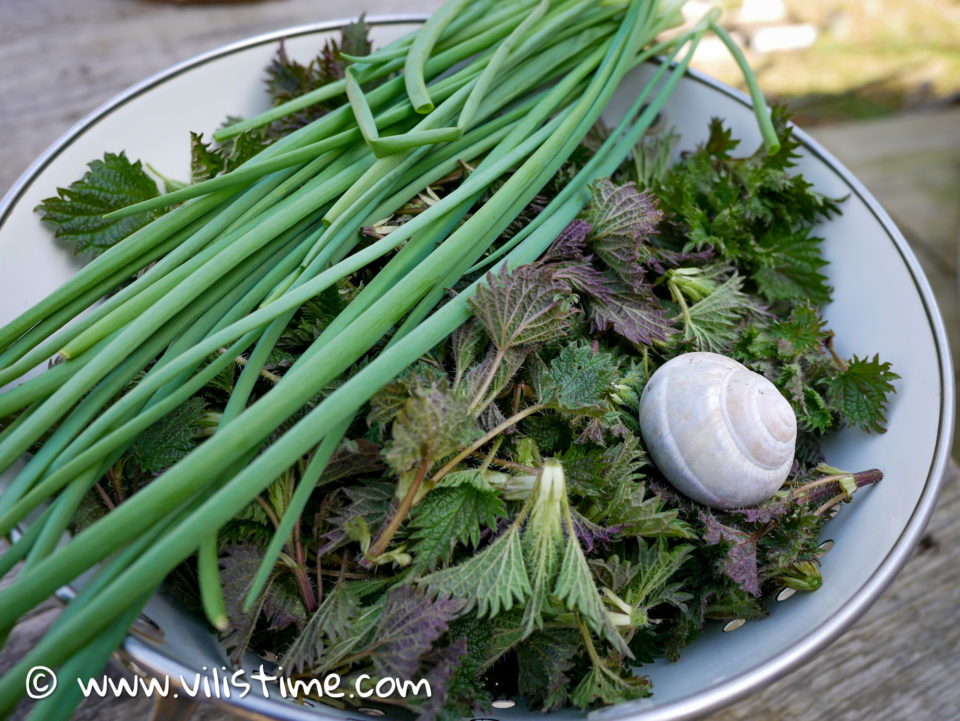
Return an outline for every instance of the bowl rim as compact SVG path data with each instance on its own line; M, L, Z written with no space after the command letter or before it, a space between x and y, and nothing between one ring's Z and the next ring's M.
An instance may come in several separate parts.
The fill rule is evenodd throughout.
M836 172L879 222L894 245L912 279L924 309L936 346L941 404L935 448L919 500L894 546L847 605L765 664L705 690L677 700L639 709L628 703L589 712L586 717L592 721L637 719L641 721L682 721L713 712L746 697L804 665L851 626L874 603L910 557L933 512L950 458L954 426L955 393L952 364L945 327L930 285L909 245L886 211L860 181L828 151L803 130L794 126L794 134L805 150ZM343 18L288 27L255 35L206 51L161 70L112 97L78 121L26 168L0 201L0 228L31 184L56 157L87 130L115 110L166 81L206 63L257 46L276 42L282 39L339 30L356 18ZM325 714L322 706L305 708L250 695L243 698L204 697L175 703L212 703L222 705L249 718L300 721L322 718L338 721L343 717ZM138 670L173 680L196 672L161 652L156 646L132 633L116 653ZM687 77L751 108L750 96L697 70L687 70ZM422 24L430 16L423 13L373 15L366 20L371 25ZM56 595L65 602L75 595L74 589L66 585Z

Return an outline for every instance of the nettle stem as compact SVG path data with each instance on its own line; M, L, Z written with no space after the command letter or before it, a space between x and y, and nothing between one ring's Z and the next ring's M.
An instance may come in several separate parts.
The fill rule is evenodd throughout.
M870 469L853 473L832 473L805 484L793 490L792 494L795 499L808 503L816 503L829 498L813 514L820 515L838 502L849 499L850 494L845 486L853 486L854 490L882 481L883 473L878 469Z
M471 410L479 407L483 398L490 386L505 355L505 351L499 347L497 353L494 358L489 371L470 405Z
M461 451L436 472L430 480L430 487L434 487L445 475L451 471L464 460L488 442L501 434L521 420L544 408L543 404L538 403L528 407L508 418L465 449Z
M423 485L432 461L426 457L421 463L411 484L398 507L388 522L382 529L366 553L367 558L374 559L383 554L412 507L418 493ZM474 454L483 446L500 435L522 419L542 409L543 405L538 403L530 406L510 417L469 446L458 453L435 473L427 482L427 488L433 488L451 471L463 461ZM485 459L485 464L494 461Z
M369 558L374 559L383 554L412 507L415 499L422 485L431 464L430 458L424 458L418 468L415 476L401 502L388 522L382 529L366 554Z
M834 347L834 340L835 334L831 329L828 333L824 344L832 359L842 371L846 371L848 368L848 363L841 357L837 353Z

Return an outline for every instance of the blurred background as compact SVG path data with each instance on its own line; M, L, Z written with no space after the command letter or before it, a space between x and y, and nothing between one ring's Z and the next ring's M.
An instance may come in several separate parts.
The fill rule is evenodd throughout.
M907 237L929 279L952 337L954 366L960 366L960 306L957 292L958 242L960 238L960 0L690 0L686 12L697 19L714 3L724 9L724 24L743 48L769 99L786 102L795 112L795 121L845 164L875 195ZM0 0L0 161L0 195L5 194L39 154L79 120L123 89L191 56L255 34L318 21L366 14L430 13L441 0L229 0L201 3L188 0ZM827 718L833 721L951 720L960 718L955 682L960 646L960 627L955 622L960 571L950 550L960 543L960 489L954 468L928 531L915 556L890 589L857 625L809 666L738 705L710 717L710 721L800 721ZM742 87L739 72L719 42L703 42L694 66L735 86ZM143 698L86 704L77 719L145 718L150 704ZM57 612L52 603L19 626L8 648L29 647ZM198 718L227 719L219 710L204 710Z

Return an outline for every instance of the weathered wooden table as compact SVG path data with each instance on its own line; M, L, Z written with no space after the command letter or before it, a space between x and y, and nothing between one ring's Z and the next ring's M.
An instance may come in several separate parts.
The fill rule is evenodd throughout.
M431 11L439 0L278 0L263 3L180 7L133 0L5 0L0 3L0 164L0 194L6 191L34 158L81 117L125 87L189 56L250 35L318 20L350 16L363 8L370 14ZM957 721L960 717L960 538L960 470L951 465L938 506L921 545L891 587L855 626L811 663L753 697L708 717L709 721ZM951 334L960 338L956 290L957 236L960 220L960 110L861 125L814 129L813 133L858 175L894 216L914 246L936 292ZM21 621L0 655L0 674L29 649L58 611L52 600ZM141 699L86 702L77 719L140 719L148 716L150 701ZM214 707L201 708L196 719L237 718ZM23 705L13 718L25 718L28 708Z

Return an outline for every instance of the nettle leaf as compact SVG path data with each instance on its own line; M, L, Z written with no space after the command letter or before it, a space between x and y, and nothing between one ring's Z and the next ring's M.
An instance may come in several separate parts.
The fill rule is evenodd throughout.
M646 609L652 608L663 603L670 603L684 611L686 602L691 598L690 594L679 591L679 584L670 584L670 580L691 556L695 549L693 545L685 544L670 547L665 539L661 538L649 543L640 545L636 571L621 593L624 599L632 605Z
M476 397L493 369L493 376L478 405L481 409L491 409L495 416L499 410L492 409L491 403L507 386L521 367L528 354L529 346L520 348L510 348L499 354L492 347L480 363L476 363L465 373L457 393L466 400Z
M651 692L651 684L647 678L632 675L628 666L626 673L630 675L624 677L616 670L611 669L604 665L598 666L594 665L584 676L571 694L571 702L583 710L596 703L609 706L648 696Z
M396 416L392 428L392 437L384 454L385 459L396 472L401 473L411 470L424 461L432 462L442 458L468 445L481 435L470 409L468 401L434 384L428 388L416 388Z
M388 594L376 635L375 650L372 658L375 672L377 676L410 679L415 677L422 657L429 652L435 642L447 631L449 622L458 616L465 606L464 600L444 597L429 598L414 587L404 585L393 588Z
M220 572L226 610L230 623L230 627L223 639L224 646L231 652L231 659L238 660L247 648L261 617L267 618L271 630L280 630L303 618L304 610L302 603L294 591L287 587L277 578L272 579L248 611L243 610L244 602L263 557L262 550L250 544L229 544L222 549L219 560Z
M714 116L710 119L708 126L708 138L703 147L706 153L713 158L719 160L725 160L730 158L733 150L740 144L740 140L733 137L732 128L725 127L721 118Z
M650 345L657 341L666 340L675 323L653 293L648 289L636 292L623 285L617 283L610 285L608 294L604 297L591 296L588 306L588 314L592 332L601 332L611 330L637 346Z
M530 633L536 628L543 628L543 613L553 610L552 596L555 586L555 580L560 567L564 543L563 521L561 504L565 497L565 484L562 477L544 467L534 486L531 496L532 503L522 536L522 547L532 589L524 610L523 624L525 633Z
M726 556L721 565L723 572L741 588L758 599L760 595L760 583L757 562L757 537L741 530L721 523L712 513L700 511L699 516L704 525L703 540L710 545L727 544Z
M706 296L689 307L683 318L683 339L692 341L695 349L704 351L725 352L738 336L738 325L749 316L758 313L760 309L752 298L742 291L743 277L734 274Z
M572 510L575 534L580 543L587 553L592 553L597 545L602 545L606 546L615 540L622 530L622 526L616 525L608 527L602 526L591 521L577 511Z
M591 187L591 204L589 219L593 229L588 242L600 259L630 287L636 290L642 285L644 273L639 247L647 237L654 234L662 215L652 194L647 191L638 191L636 185L631 182L618 186L607 178L596 181Z
M359 613L360 607L358 600L349 590L347 584L339 584L332 591L328 592L320 606L309 619L301 632L286 650L282 662L283 666L297 672L303 672L311 669L318 665L328 645L342 642Z
M203 399L194 396L146 429L134 442L127 455L148 473L159 473L168 468L190 453L197 444L204 430L202 421L206 412L206 405Z
M369 38L370 26L366 21L364 13L357 20L348 24L342 29L341 38L341 52L348 55L355 56L364 56L369 55L372 49L372 43Z
M583 219L575 219L561 232L553 242L544 256L544 260L548 262L569 260L580 261L584 258L588 236L592 231L592 226Z
M260 129L252 129L243 132L238 136L220 144L213 142L205 144L201 133L190 132L191 178L193 183L200 182L235 169L255 156L268 144L264 132Z
M895 392L893 381L899 379L899 375L890 370L891 366L889 362L880 362L877 354L872 360L867 358L859 359L855 354L845 368L834 377L827 380L827 394L828 402L832 408L838 411L847 423L858 426L866 431L885 432L886 418L885 414L888 401L888 394Z
M459 487L463 485L469 485L481 492L489 492L494 490L486 475L490 471L482 471L478 469L466 469L468 470L452 471L443 476L436 487L441 488L445 487L450 488Z
M420 579L417 584L435 594L463 599L468 602L463 611L468 612L476 608L477 617L493 617L503 611L508 611L516 604L524 602L532 592L528 578L518 527L512 526L489 545L460 564L437 571Z
M230 628L223 640L225 647L231 651L232 658L238 658L242 656L249 643L262 610L265 594L261 594L249 611L243 613L242 606L262 559L262 555L259 549L247 544L227 545L222 551L219 562L221 579L226 609L230 623Z
M317 55L307 64L300 63L288 57L283 41L280 42L277 52L266 71L265 85L275 107L327 84L342 79L345 65L339 55L339 48L336 41L328 40ZM322 116L337 106L334 102L328 100L312 104L308 107L274 122L270 127L270 134L276 136L286 134Z
M223 172L226 162L222 149L214 143L205 143L202 138L202 133L190 132L191 181L195 183L209 179Z
M620 595L623 588L634 579L644 565L639 561L632 561L627 558L621 559L618 554L605 557L590 559L589 563L597 583Z
M477 357L482 353L481 344L486 345L484 341L485 335L479 324L473 319L455 328L451 336L451 355L454 363L455 375L452 385L455 389L459 388L462 380L469 370L473 367Z
M586 295L589 300L596 300L602 303L609 303L615 290L619 284L612 280L609 275L598 270L589 263L589 257L577 262L571 262L559 263L552 265L554 278L565 281L577 292Z
M165 209L149 211L114 220L106 220L102 217L110 212L160 195L157 184L143 169L140 161L131 162L122 151L118 154L105 153L102 160L94 160L88 164L88 169L81 179L64 188L57 188L57 195L43 200L35 209L43 222L53 227L54 236L70 242L76 254L88 252L98 255L164 213Z
M575 534L569 532L564 546L562 563L557 577L554 593L567 609L578 612L583 621L598 635L606 638L619 653L628 657L632 656L625 642L608 618L598 590L594 582L589 566Z
M281 631L295 624L302 624L306 616L306 608L295 580L290 574L276 576L265 596L262 608L262 613L267 623L266 631Z
M395 483L391 481L378 481L357 485L345 486L338 490L345 497L347 502L336 509L327 522L328 529L321 536L321 543L316 555L321 556L342 545L350 539L347 525L360 519L370 528L378 527L386 516L394 494Z
M583 444L568 445L559 455L564 468L568 488L571 495L577 497L597 497L606 495L609 491L607 476L608 467L605 457L605 452L612 449L604 449L590 448Z
M637 482L625 482L616 488L617 492L609 497L605 521L620 526L622 535L629 536L681 538L690 538L695 536L689 524L679 518L679 510L666 508L661 497L653 492L649 494L645 484Z
M415 572L422 570L432 570L438 561L448 563L453 550L459 544L477 546L483 528L496 529L498 518L506 516L505 506L498 493L492 490L482 490L468 480L452 487L439 487L428 493L413 510L410 517L412 546L410 550L414 558L412 566Z
M80 503L75 512L71 522L71 529L76 533L92 525L107 514L107 509L102 501L92 493L87 493L81 499Z
M751 272L751 277L757 285L758 292L771 301L781 300L810 301L818 305L830 303L831 291L826 276L819 270L827 264L821 252L822 239L812 236L810 228L802 227L792 231L771 228L758 239L757 268Z
M454 710L453 719L471 714L477 693L475 688L479 681L468 656L468 640L461 637L442 647L432 650L423 657L420 674L429 684L430 694L423 702L415 706L418 713L418 721L434 721L439 718L449 718L448 705L452 706ZM423 667L430 669L424 673Z
M802 389L802 405L801 410L798 414L798 425L802 430L813 431L824 433L833 428L836 423L825 398L814 388L805 384Z
M383 429L389 425L414 393L414 389L436 386L444 388L447 381L446 375L442 369L430 363L421 361L414 364L403 371L391 382L382 388L370 401L371 410L366 422L372 425L376 424Z
M304 352L347 305L345 298L337 285L332 285L300 306L278 340L267 364L271 368L287 368Z
M542 403L559 411L587 415L604 414L610 410L609 398L614 389L614 384L618 376L619 362L611 354L601 351L595 351L589 344L580 343L573 345L565 345L536 380L536 390Z
M772 322L769 327L769 332L777 344L778 355L791 358L810 353L822 353L822 347L828 335L825 322L817 308L808 300L795 304L788 319Z
M638 470L648 463L646 453L640 444L639 437L630 433L622 442L604 449L593 449L587 450L582 446L571 446L562 454L562 461L570 490L574 495L604 499L608 500L611 506L619 504L627 489L644 477Z
M580 649L580 639L576 632L569 629L551 629L533 633L516 647L518 674L518 693L527 698L532 706L538 706L543 712L561 708L567 700L571 679L567 674L574 668L574 660Z
M634 179L640 188L650 188L661 182L668 171L675 147L680 138L680 134L672 128L664 132L645 134L639 143L635 146L632 154Z
M479 286L474 296L467 301L478 319L500 351L516 346L541 343L562 337L569 328L568 318L576 312L566 284L552 278L548 270L536 264L522 265L510 272L504 263L495 277L491 272L487 276L488 284Z

